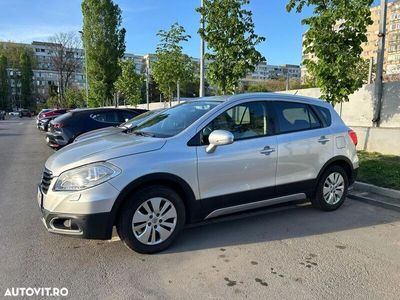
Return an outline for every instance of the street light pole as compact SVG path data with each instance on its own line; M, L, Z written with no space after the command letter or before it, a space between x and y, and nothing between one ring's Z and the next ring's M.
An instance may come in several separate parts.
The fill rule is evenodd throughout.
M375 84L375 88L376 106L373 122L374 126L379 127L380 123L381 111L382 106L383 84L383 72L384 56L385 44L386 28L387 6L387 0L381 0L380 9L380 18L378 38L378 45L377 64Z
M201 36L200 56L200 80L199 95L200 97L204 97L205 92L204 83L205 79L204 78L204 55L205 45L204 40ZM201 28L204 30L205 27L204 20L201 23ZM201 1L201 7L205 6L204 5L204 1L202 0Z
M88 84L88 78L87 61L87 53L86 48L83 42L84 49L85 63L85 81L86 99L86 107L88 107L89 87ZM83 35L84 35L83 31L79 31L79 33L81 34L82 42L83 40Z
M150 76L149 75L149 70L150 58L149 56L148 61L146 61L146 98L147 110L149 110L149 80Z

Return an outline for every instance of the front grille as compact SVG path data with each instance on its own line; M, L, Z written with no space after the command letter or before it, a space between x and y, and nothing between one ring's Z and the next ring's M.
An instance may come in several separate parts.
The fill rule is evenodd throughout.
M43 174L41 184L41 189L44 194L46 194L49 188L52 178L52 172L49 170L45 168Z

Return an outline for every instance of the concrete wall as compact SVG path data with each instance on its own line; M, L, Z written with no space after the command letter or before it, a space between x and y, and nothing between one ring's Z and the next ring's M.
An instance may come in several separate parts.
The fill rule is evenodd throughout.
M358 139L358 144L357 149L372 152L379 152L385 154L400 155L400 128L386 128L364 127L358 127L352 126L353 130L357 133Z

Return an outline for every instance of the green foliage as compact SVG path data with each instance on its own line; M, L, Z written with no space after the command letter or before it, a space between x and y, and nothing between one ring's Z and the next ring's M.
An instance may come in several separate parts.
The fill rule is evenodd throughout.
M30 56L31 64L32 62L32 67L35 68L37 62L36 62L34 54L32 48L22 44L19 44L11 42L0 42L0 55L4 55L7 59L9 68L18 69L20 69L21 65L20 64L20 58L22 53L24 53Z
M25 51L21 53L20 60L21 83L21 97L22 103L24 108L32 108L34 105L32 97L33 82L33 78L32 63L31 56Z
M66 103L63 107L74 108L82 108L86 106L86 100L85 91L81 89L79 89L75 87L71 87L66 89L65 94L65 99Z
M85 0L82 2L83 22L83 42L86 53L88 77L89 89L89 106L98 106L111 105L114 91L114 84L120 73L120 68L118 61L123 57L125 50L125 29L121 27L122 20L121 11L118 5L114 4L112 0Z
M51 96L47 99L46 104L46 106L44 107L49 108L61 108L58 97L56 96Z
M144 76L136 73L134 61L130 59L124 61L122 60L120 61L121 73L116 82L115 83L115 88L117 92L121 93L126 100L126 104L135 105L135 106L141 102L141 89L143 85L144 81Z
M313 7L313 15L301 22L309 27L304 39L305 54L315 54L316 60L307 59L303 61L309 72L315 80L316 85L321 88L322 98L334 105L349 100L349 95L353 93L362 86L365 81L365 74L359 71L364 62L361 57L362 50L361 46L363 42L367 42L367 26L372 24L370 9L373 0L337 0L333 1L319 0L290 0L286 7L289 12L294 9L300 13L305 5Z
M169 31L160 30L157 35L160 37L160 42L158 45L156 52L156 60L152 66L152 74L158 86L158 88L167 99L171 100L177 89L177 83L184 84L193 79L195 66L188 55L183 54L182 49L181 42L187 41L191 37L185 34L185 28L176 23L171 26Z
M400 190L400 156L389 155L385 155L375 152L358 151L358 155L360 160L360 165L357 180L368 183L383 187L395 189Z
M286 81L284 80L266 80L266 81L255 84L251 84L243 86L242 91L243 92L269 92L284 91L286 88ZM290 80L289 83L289 89L292 90L307 88L309 86L303 85L297 80Z
M254 71L255 66L265 59L262 56L255 48L256 45L266 40L256 34L251 12L242 7L249 3L249 0L204 0L204 6L197 9L206 25L204 29L199 29L199 33L206 42L208 47L211 51L204 56L213 61L208 64L207 77L211 84L218 87L220 93L224 94L229 93L233 93L238 88L240 80L249 72Z
M7 57L3 55L0 55L0 110L5 110L10 108L9 101L10 88L8 75L7 68L8 64Z

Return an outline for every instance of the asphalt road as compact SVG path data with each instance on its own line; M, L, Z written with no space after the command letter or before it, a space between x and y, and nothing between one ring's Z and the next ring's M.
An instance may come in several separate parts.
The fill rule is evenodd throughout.
M232 299L240 298L259 299L400 299L400 213L350 200L339 210L329 213L317 211L307 205L261 211L242 218L235 217L186 229L173 247L164 253L148 256L129 251L115 236L112 241L89 241L48 234L39 219L40 213L36 200L36 185L40 178L43 164L52 151L45 145L44 134L35 129L33 119L16 120L0 121L0 298L10 287L67 287L70 299L139 299L143 298L156 299L170 298L189 299L221 298Z

